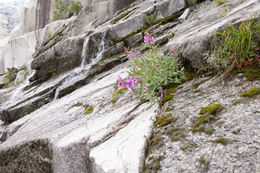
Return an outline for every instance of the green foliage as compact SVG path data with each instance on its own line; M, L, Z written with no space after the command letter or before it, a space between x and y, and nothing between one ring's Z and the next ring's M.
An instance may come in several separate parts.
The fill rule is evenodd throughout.
M83 7L81 3L79 2L74 1L76 0L69 0L69 1L65 3L65 2L62 1L64 0L55 0L55 4L54 19L57 20L63 19L71 16L72 15L78 15L82 8Z
M176 84L180 84L182 81L186 80L184 72L184 68L179 69L178 59L174 57L164 55L160 53L159 48L153 45L149 45L149 50L145 53L143 57L134 59L136 60L130 59L130 61L132 68L129 75L131 75L140 82L138 84L136 88L137 89L137 93L140 99L147 99L154 102L158 95L158 93L162 94L164 88L168 85L172 83Z
M242 97L252 97L260 94L260 88L253 88L249 90L240 94Z
M208 59L209 64L214 68L223 71L233 66L231 65L238 65L239 69L246 62L252 62L254 59L254 55L256 55L257 45L254 39L257 35L255 32L258 27L258 35L260 32L260 24L251 20L246 21L248 22L243 22L237 27L231 24L229 27L225 28L221 31L216 33L216 36L213 45L214 48L213 53Z
M227 1L225 0L216 0L214 1L218 4L216 5L221 5L225 3Z
M150 14L152 15L147 15L145 16L145 20L148 26L150 26L154 23L155 23L157 16L154 14Z

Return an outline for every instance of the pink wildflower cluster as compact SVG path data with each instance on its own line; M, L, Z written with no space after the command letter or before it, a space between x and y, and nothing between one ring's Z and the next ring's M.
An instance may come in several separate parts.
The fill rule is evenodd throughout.
M118 86L122 88L126 87L131 89L134 90L135 94L136 93L138 92L134 89L134 86L138 83L136 79L134 79L131 75L130 78L126 81L125 81L120 77L122 76L118 76L118 78L117 82Z
M155 38L151 36L147 33L145 33L144 36L144 43L154 44L155 42Z
M128 51L125 47L124 51L126 56L130 56L132 59L133 60L137 59L136 58L136 54L132 51Z

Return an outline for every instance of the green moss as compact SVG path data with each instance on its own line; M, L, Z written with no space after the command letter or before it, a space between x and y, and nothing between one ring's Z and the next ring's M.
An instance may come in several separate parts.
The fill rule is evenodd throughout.
M199 73L193 72L189 72L185 73L185 75L187 79L187 80L191 80L199 77L201 75Z
M206 128L205 131L206 134L211 135L215 132L215 129L210 127L208 128Z
M243 101L239 99L240 100L234 100L232 104L232 105L236 105L242 103Z
M153 166L153 171L158 171L161 167L160 162L158 161L156 161Z
M94 107L92 106L88 106L85 111L86 116L87 115L92 113L94 109Z
M173 99L173 95L167 94L165 95L164 96L162 102L165 103Z
M168 128L167 128L165 132L166 132L166 134L170 137L172 141L184 141L184 139L186 136L185 132L185 128L181 128L172 126Z
M260 66L258 65L254 65L252 66L248 66L244 68L240 69L236 69L232 71L227 75L230 76L235 76L241 73L245 75L243 76L245 76L247 80L251 81L260 80Z
M197 119L198 120L194 122L192 126L194 127L198 127L202 124L205 123L209 123L216 120L215 116L211 115L204 115L206 116L201 116Z
M193 88L197 89L201 83L194 83L193 86Z
M216 5L221 5L225 3L227 1L225 0L216 0L214 1L218 4Z
M205 156L201 156L199 160L200 163L203 164L205 169L208 170L210 165L210 161L208 161L203 157Z
M197 147L198 146L194 143L192 142L188 142L186 143L180 147L183 151L190 150Z
M185 0L188 7L192 7L196 5L197 4L197 0Z
M162 116L157 118L157 119L154 124L156 128L156 126L158 126L163 127L171 123L174 123L176 120L176 118L171 115L173 114L166 114Z
M223 137L220 137L216 139L211 142L218 143L219 143L223 145L227 145L230 141L227 139Z
M81 107L85 106L81 103L77 103L72 106L73 107Z
M162 137L158 135L153 135L150 140L147 141L147 145L148 151L152 148L157 145L159 145L159 144L162 139Z
M197 89L192 92L196 93L201 92L199 91L201 90Z
M240 94L242 97L252 97L260 94L260 88L253 88L249 90Z
M248 68L244 69L244 74L247 79L247 80L252 81L256 80L260 80L260 67L256 68L258 69L250 68Z
M193 133L198 132L203 132L209 135L212 135L210 134L214 133L215 129L211 127L211 124L217 120L216 113L223 109L223 106L216 104L203 108L200 112L200 114L204 114L202 116L198 117L198 118L191 126L191 130Z
M162 103L165 103L173 99L173 94L175 93L176 89L179 85L177 84L172 84L168 86L166 90L163 98Z
M111 102L115 103L117 100L119 96L120 95L125 91L127 90L127 87L123 87L125 88L119 88L116 92L112 94Z
M199 113L201 115L207 114L211 114L215 115L219 112L225 108L221 105L219 104L214 104L209 106L208 106L201 109Z

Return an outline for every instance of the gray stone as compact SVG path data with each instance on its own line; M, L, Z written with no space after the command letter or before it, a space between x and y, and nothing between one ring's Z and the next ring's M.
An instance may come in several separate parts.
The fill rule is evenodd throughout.
M28 74L28 71L26 69L22 69L21 71L20 69L16 76L15 83L15 84L19 84L25 81L26 78Z
M32 66L31 64L32 69L36 70L33 77L30 78L30 81L43 81L47 80L53 76L59 74L63 72L71 69L77 66L81 63L81 53L83 45L84 37L85 36L77 36L79 37L75 37L69 38L63 41L58 43L50 49L49 49L45 52L41 54L34 60L33 59Z

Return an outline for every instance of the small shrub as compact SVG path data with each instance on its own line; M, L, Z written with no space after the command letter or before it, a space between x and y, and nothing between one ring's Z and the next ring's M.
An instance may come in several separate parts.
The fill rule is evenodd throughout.
M59 20L62 19L67 18L73 15L78 15L81 10L83 7L81 3L79 2L74 1L76 0L70 0L67 2L66 3L61 0L55 0L55 5L54 18L55 20Z
M212 54L208 57L208 61L211 66L216 69L221 71L229 69L232 70L237 66L237 68L242 68L243 66L247 66L259 63L259 55L257 55L257 45L254 40L257 36L256 31L259 27L258 36L260 33L260 24L252 21L254 20L248 20L247 22L243 22L237 27L231 24L228 28L224 28L221 32L217 32L213 45L214 49Z
M149 100L153 102L157 99L158 95L161 95L159 102L161 102L167 85L172 84L179 84L183 81L186 80L184 72L184 68L180 68L180 66L178 62L178 58L174 57L168 56L161 54L159 49L155 44L155 39L147 34L145 34L144 41L148 50L144 53L143 57L137 58L135 53L131 51L126 51L126 53L129 57L132 68L129 73L130 77L128 81L123 81L119 75L118 84L121 87L127 87L132 89L138 96L142 100Z
M145 16L145 20L148 26L152 25L156 20L157 16L154 14L150 14L152 15L147 15Z

